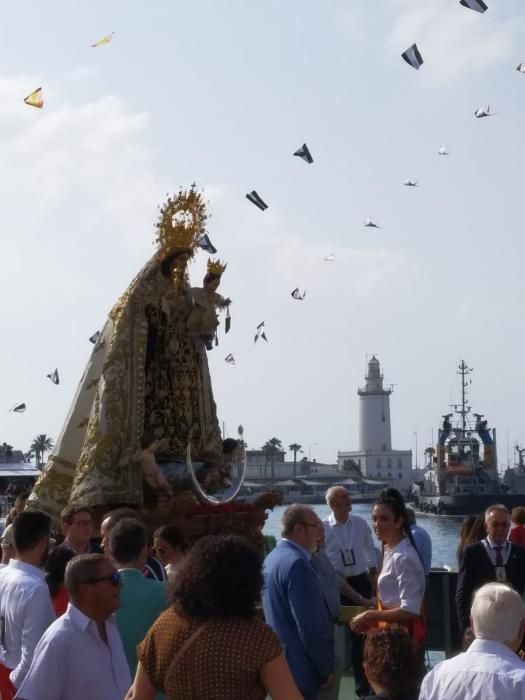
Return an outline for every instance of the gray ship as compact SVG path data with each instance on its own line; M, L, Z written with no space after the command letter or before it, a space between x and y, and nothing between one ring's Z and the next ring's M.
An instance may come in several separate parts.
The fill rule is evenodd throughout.
M458 374L461 378L461 404L453 406L455 412L444 415L442 425L438 431L437 445L427 449L428 462L423 482L414 487L414 504L420 511L434 514L459 516L482 513L488 506L501 502L510 509L516 506L525 504L525 494L505 484L498 474L497 463L496 429L490 427L482 414L472 413L467 397L468 378L473 370L462 360L458 367ZM458 417L453 423L454 413Z

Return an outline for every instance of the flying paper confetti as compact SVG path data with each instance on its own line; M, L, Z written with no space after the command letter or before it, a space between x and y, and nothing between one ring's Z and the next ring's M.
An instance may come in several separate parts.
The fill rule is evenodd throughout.
M516 70L522 73L525 73L525 63L521 63L517 66Z
M309 164L313 164L313 158L305 142L299 149L295 151L293 155L299 157Z
M417 70L419 70L420 67L424 62L416 44L414 43L413 45L401 54L402 58L411 66Z
M438 151L438 154L443 156L447 156L450 155L449 151L448 151L446 146L441 146Z
M418 187L418 182L416 179L415 181L408 179L403 184L408 187Z
M51 373L47 375L46 376L56 385L60 384L59 383L59 377L58 370L56 369Z
M213 256L217 253L217 249L213 245L207 233L199 239L199 247Z
M335 255L333 254L329 254L324 257L325 262L326 261L329 262L333 262L335 259Z
M89 340L92 344L96 344L100 335L100 331L96 331L89 339Z
M299 288L295 288L291 293L292 298L296 300L304 300L306 294L306 290L304 291L302 295L301 294L299 290Z
M471 9L480 13L483 13L489 8L483 0L460 0L460 4L466 8Z
M254 343L258 343L259 338L263 338L266 342L268 342L265 333L265 323L263 320L257 327L256 335L255 335L254 339Z
M232 365L235 365L235 359L232 353L229 353L225 358L225 362Z
M16 404L9 410L12 412L21 413L25 412L26 408L26 404L24 403L20 403L22 404Z
M24 98L24 103L31 106L41 109L44 105L42 88L40 86L39 88L30 93L27 97Z
M482 118L492 116L496 113L490 111L490 105L488 105L487 109L482 108L478 108L475 112L474 114L476 118Z
M369 218L364 222L364 226L367 227L377 228L381 228L378 224L373 221L373 220Z
M268 206L262 199L254 189L251 193L246 194L246 198L252 203L256 206L262 211L268 208Z
M107 44L112 40L114 33L115 32L111 32L111 34L107 35L93 44L92 43L91 47L94 48Z

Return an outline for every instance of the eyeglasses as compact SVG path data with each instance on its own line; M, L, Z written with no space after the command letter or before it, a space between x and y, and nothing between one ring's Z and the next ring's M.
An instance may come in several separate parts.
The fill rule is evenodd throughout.
M87 580L85 583L93 584L104 581L108 581L114 586L120 586L122 579L121 573L116 570L113 574L106 576Z

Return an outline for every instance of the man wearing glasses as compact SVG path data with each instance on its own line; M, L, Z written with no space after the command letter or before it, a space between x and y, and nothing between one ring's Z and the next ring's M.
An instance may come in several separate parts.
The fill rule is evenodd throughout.
M65 538L64 542L60 546L69 548L76 554L101 553L101 549L91 541L93 536L93 522L91 509L72 503L63 509L61 514L62 528Z
M65 585L71 601L65 614L56 620L47 630L37 646L30 669L18 691L17 700L114 700L123 700L131 684L130 672L113 614L120 606L121 576L109 559L101 554L76 555L68 564L65 575Z
M282 519L282 538L278 545L266 558L263 569L265 580L263 595L263 604L266 622L273 628L282 643L287 661L295 681L305 700L314 700L321 686L330 682L334 667L333 644L333 622L311 561L312 554L317 548L320 537L320 520L312 509L304 505L292 504L285 509Z

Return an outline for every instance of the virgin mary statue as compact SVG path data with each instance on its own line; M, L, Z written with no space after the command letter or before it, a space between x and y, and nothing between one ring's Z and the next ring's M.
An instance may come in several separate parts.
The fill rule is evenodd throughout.
M188 444L197 459L222 454L222 444L204 344L197 343L187 332L186 321L192 310L192 301L186 268L204 234L207 218L206 205L193 185L189 190L180 190L176 197L170 197L161 208L157 229L157 251L115 304L95 345L54 450L30 497L30 507L42 509L57 520L63 507L72 501L91 507L142 503L142 469L135 456L140 447L156 439L162 441L165 459L184 458Z

